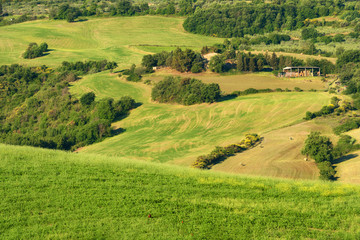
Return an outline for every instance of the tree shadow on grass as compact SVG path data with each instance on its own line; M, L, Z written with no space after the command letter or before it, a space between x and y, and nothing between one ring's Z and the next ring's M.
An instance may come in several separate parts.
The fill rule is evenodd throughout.
M219 158L215 161L211 163L211 164L206 167L206 169L210 169L214 166L223 162L228 158L236 155L234 154L230 154L226 156L223 156Z
M332 164L337 164L350 160L359 156L358 154L350 154L346 155L342 157L336 159L332 161ZM338 180L339 177L335 177L337 172L337 166L332 165L334 166L333 167L335 171L335 175L331 180L335 181Z
M85 18L83 19L78 19L73 22L85 22L89 20Z
M228 94L223 96L216 102L221 102L231 100L236 98L238 96L235 94Z
M118 128L116 129L112 129L111 132L111 136L116 136L120 134L125 132L127 130L123 128Z
M120 120L124 119L129 116L130 112L130 110L128 113L120 115L121 116L116 117L113 121L114 122L120 121ZM143 105L143 103L141 102L137 102L133 105L135 106L131 109L135 109Z
M349 160L355 158L359 156L358 154L349 154L347 155L346 155L337 159L333 160L332 163L333 164L338 164Z

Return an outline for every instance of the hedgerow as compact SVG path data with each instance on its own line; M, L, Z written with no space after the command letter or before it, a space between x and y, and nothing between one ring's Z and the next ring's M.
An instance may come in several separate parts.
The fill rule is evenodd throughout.
M239 153L244 151L250 148L255 146L261 139L259 135L255 134L247 134L243 140L240 143L229 145L225 147L216 147L210 154L206 155L199 156L196 160L192 165L194 168L209 169L214 165L219 162L220 162L233 155L236 153Z

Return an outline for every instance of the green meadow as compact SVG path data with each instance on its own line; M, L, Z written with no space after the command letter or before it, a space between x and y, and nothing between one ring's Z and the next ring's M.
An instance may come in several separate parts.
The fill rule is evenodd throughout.
M159 104L150 101L150 86L140 83L130 83L108 73L101 73L94 75L88 76L76 83L70 88L71 92L78 96L86 92L92 91L100 93L99 97L111 97L116 98L134 93L133 97L143 105L131 111L128 117L114 124L114 128L123 128L125 132L96 144L85 147L81 151L85 152L119 156L161 162L171 162L186 165L190 165L198 155L209 153L215 146L240 142L245 133L262 133L301 121L306 111L314 111L329 103L331 97L328 93L311 92L269 93L244 96L216 103L185 106L174 104ZM139 91L144 95L139 97Z
M164 50L169 50L173 49L177 46L199 50L205 45L211 45L222 42L224 39L203 36L188 33L183 30L182 25L184 19L180 18L151 16L142 16L138 17L89 18L89 21L70 23L65 21L41 20L6 26L0 28L0 64L11 64L15 63L31 65L40 65L57 66L64 61L77 61L106 59L111 61L115 61L122 67L128 67L133 63L140 64L143 55ZM50 51L49 55L34 59L23 59L21 55L26 50L27 46L30 42L35 42L39 43L44 42L48 43Z
M293 181L256 178L216 173L160 164L141 162L119 158L96 155L70 153L27 147L0 145L1 158L0 165L1 172L0 179L1 194L0 211L0 239L280 239L359 239L360 235L359 199L360 191L359 186L313 181Z

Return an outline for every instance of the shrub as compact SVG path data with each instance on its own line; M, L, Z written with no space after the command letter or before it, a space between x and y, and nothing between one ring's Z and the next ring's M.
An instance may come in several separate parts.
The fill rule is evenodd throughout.
M314 28L304 28L301 33L301 38L305 40L309 39L316 38L319 36L319 32Z
M356 129L360 127L360 119L348 119L347 121L342 124L338 126L333 128L333 132L338 135L342 134L341 133L349 131L353 129Z
M84 94L80 99L80 101L82 105L86 105L86 106L90 105L94 102L95 98L95 93L91 92Z
M352 138L351 136L345 135L341 135L341 136L335 148L334 149L333 154L335 158L338 158L352 151L358 150L360 148L360 144L354 144L356 143L356 139Z
M128 77L125 79L128 81L138 82L141 81L142 77L142 76L136 73L130 73Z

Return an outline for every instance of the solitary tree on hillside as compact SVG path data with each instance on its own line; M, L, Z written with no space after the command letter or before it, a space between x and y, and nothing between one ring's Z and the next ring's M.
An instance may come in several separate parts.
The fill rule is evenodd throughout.
M314 159L317 163L327 161L331 162L333 159L333 147L332 143L329 138L325 137L326 136L321 136L319 132L311 132L305 142L305 146L302 150L302 154L307 155L308 155Z
M91 92L84 94L80 99L81 104L84 105L90 105L94 102L95 98L95 93Z

